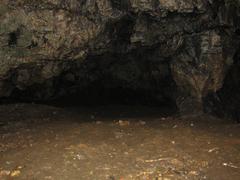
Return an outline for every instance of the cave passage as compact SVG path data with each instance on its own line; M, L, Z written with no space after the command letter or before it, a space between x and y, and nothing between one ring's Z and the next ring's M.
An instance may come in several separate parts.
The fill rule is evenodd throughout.
M38 84L26 85L24 80L29 66L21 66L12 77L12 81L17 84L10 97L3 100L0 106L0 178L33 179L85 179L115 180L122 179L195 179L227 179L238 180L239 176L240 160L239 152L240 126L225 115L226 109L223 103L230 106L228 99L237 97L237 91L238 83L233 80L239 76L239 66L235 63L229 71L223 87L217 94L206 97L205 102L205 114L194 116L184 116L179 114L176 104L176 98L179 93L171 72L169 62L154 57L153 49L141 49L125 55L108 53L101 55L89 56L86 61L79 64L73 63L57 76ZM33 65L30 69L34 75L40 71ZM234 114L230 110L230 115Z
M38 76L30 78L31 82L37 80L37 83L27 84L24 80L30 68L33 74L39 74L40 68L30 65L24 66L20 66L12 76L12 82L16 84L16 88L12 92L10 96L5 98L1 98L1 104L28 103L33 103L66 108L75 107L93 107L121 105L130 106L142 106L158 108L160 113L171 115L179 115L179 108L177 105L177 98L181 97L181 93L174 80L172 74L170 67L171 60L164 58L160 58L156 48L154 46L150 48L143 48L135 49L126 54L110 52L92 56L88 56L84 62L69 62L59 65L66 69L54 77L49 78L48 80L40 81ZM239 74L240 70L239 61L239 50L234 57L234 63L229 69L227 74L224 80L223 87L215 93L211 93L203 99L204 113L235 122L240 122L239 103ZM129 35L125 32L119 33L124 37ZM194 105L189 104L188 106L192 106L194 110ZM56 64L50 64L52 68Z
M26 76L26 66L20 67L13 76L12 82L19 82L10 97L3 100L0 106L0 178L33 179L85 179L115 180L142 179L226 179L239 180L240 158L239 153L240 125L229 119L236 111L236 106L231 106L230 100L237 97L239 83L233 80L239 77L239 67L236 62L230 69L222 89L214 95L209 95L205 100L205 114L194 116L181 116L176 105L176 98L179 92L171 73L168 61L154 59L152 49L142 50L124 55L110 53L88 57L86 61L79 64L74 63L59 75L41 83L26 86L23 81ZM32 73L39 73L39 68L31 67ZM229 112L230 116L226 116L225 112ZM227 107L234 107L230 111Z
M240 180L240 25L240 0L46 0L0 0L0 180L150 180Z
M2 103L12 103L21 102L42 104L46 104L61 107L93 106L116 105L146 106L168 109L172 114L177 113L176 100L178 90L172 76L170 68L169 60L159 58L156 54L155 47L151 48L141 48L131 51L126 54L106 53L99 55L89 56L84 62L69 62L61 64L60 66L66 69L59 74L44 81L39 80L38 74L41 69L35 66L21 66L12 76L12 82L16 84L16 88L14 89L9 97L0 99ZM30 77L28 74L29 69L31 69L31 73L37 75ZM26 77L36 83L28 84L29 80L25 81ZM53 64L50 67L58 65Z

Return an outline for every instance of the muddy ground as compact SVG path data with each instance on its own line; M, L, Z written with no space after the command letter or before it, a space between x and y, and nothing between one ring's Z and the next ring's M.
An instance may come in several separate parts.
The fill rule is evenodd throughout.
M0 106L0 180L10 179L49 180L95 180L129 180L133 179L176 180L186 179L195 180L205 179L214 180L240 180L240 126L233 121L217 119L209 116L181 117L167 115L164 110L156 107L128 106L72 107L55 107L46 105L26 104L9 104Z

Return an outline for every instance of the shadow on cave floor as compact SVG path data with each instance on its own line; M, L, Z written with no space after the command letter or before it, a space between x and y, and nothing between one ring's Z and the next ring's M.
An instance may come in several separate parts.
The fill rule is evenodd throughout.
M57 100L48 102L23 103L13 101L0 105L0 179L60 179L67 180L90 179L108 180L151 179L169 180L194 179L225 179L238 180L240 176L240 126L230 121L222 120L207 115L196 117L178 117L175 104L169 99L159 101L144 92L122 91L110 90L108 91L88 91L61 98Z

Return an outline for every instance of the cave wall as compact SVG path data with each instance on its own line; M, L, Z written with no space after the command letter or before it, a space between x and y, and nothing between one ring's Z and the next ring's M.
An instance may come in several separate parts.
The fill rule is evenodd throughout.
M209 95L204 98L204 104L205 110L206 112L222 118L222 117L230 119L232 119L239 122L240 124L240 110L239 112L240 106L240 54L240 49L238 49L238 50L234 57L234 61L232 65L230 67L225 77L223 85L216 93L212 93L208 94ZM240 44L237 46L240 47Z
M78 91L94 84L110 88L144 89L148 91L155 92L156 96L169 96L177 99L177 106L184 111L192 107L201 110L204 98L211 93L215 93L222 88L226 74L233 63L233 58L238 50L240 22L239 0L108 0L1 0L0 9L0 97L22 96L30 98L47 99L64 95L72 91ZM179 87L176 93L175 86Z

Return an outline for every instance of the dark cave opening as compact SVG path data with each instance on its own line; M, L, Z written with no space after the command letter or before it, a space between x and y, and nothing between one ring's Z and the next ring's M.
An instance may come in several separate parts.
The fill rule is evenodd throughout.
M9 33L8 45L9 47L13 47L17 45L19 36L20 35L20 31L18 28L16 31Z
M59 75L43 81L39 79L38 75L41 68L37 67L22 66L14 73L11 80L16 88L12 92L11 96L6 98L1 98L1 104L21 102L27 103L46 104L61 107L93 107L114 105L139 106L144 106L161 108L167 110L169 114L179 114L179 110L176 103L176 100L180 94L179 90L172 76L170 65L170 60L165 58L161 58L157 52L157 48L152 47L150 48L141 48L132 50L126 54L109 52L98 55L94 55L88 56L86 60L82 62L76 62L61 64L64 68ZM204 112L222 118L232 119L239 122L240 120L240 98L239 94L240 90L240 65L239 61L240 57L238 50L234 58L234 63L229 69L225 79L223 87L216 93L208 95L204 100ZM25 70L30 70L39 83L27 84L21 83L18 79L24 79ZM118 33L129 36L126 32L122 31ZM36 81L30 78L29 81Z
M169 114L178 114L179 110L176 104L176 100L180 92L172 76L169 59L159 57L154 48L139 48L131 51L125 54L108 52L98 55L89 56L85 61L78 63L67 63L67 69L63 63L65 69L57 76L31 85L27 85L19 83L19 79L24 79L24 73L26 69L32 69L31 74L36 74L37 80L40 68L32 67L22 67L13 75L12 80L16 87L9 98L0 99L2 103L12 103L21 102L42 104L46 104L61 107L92 107L114 105L140 106L157 107L160 109L167 109ZM208 95L204 100L204 109L205 113L214 115L220 118L225 118L239 121L240 117L240 98L239 94L240 88L240 72L239 53L235 54L234 63L230 68L224 81L224 85L217 93Z
M20 102L46 104L63 107L76 106L90 106L113 105L128 105L135 106L139 105L163 108L167 107L171 113L177 113L176 100L178 90L172 76L170 68L170 59L159 53L159 44L155 44L149 47L144 47L137 43L133 45L131 42L131 38L136 21L134 14L127 14L118 21L110 21L106 26L108 27L105 33L112 40L108 43L110 48L106 51L95 54L91 53L83 62L64 60L57 62L45 61L39 66L30 63L27 65L22 65L12 72L9 73L11 77L6 84L13 88L10 96L1 100L2 103L13 103ZM19 32L10 33L9 45L17 44L17 40ZM112 1L114 8L121 9L128 5L128 0L120 3ZM48 71L53 71L57 69L53 76L43 79L44 68ZM31 42L29 49L36 47L35 42Z
M175 115L178 111L174 97L168 96L172 93L168 92L164 92L164 94L160 94L151 90L141 89L133 89L121 87L113 88L109 88L103 87L101 83L97 84L96 83L90 86L78 89L78 87L71 92L66 93L66 92L62 95L48 99L37 98L36 95L40 95L37 97L41 97L45 94L36 94L37 90L44 88L39 86L34 86L29 89L25 91L17 90L14 92L12 97L3 99L2 98L1 103L6 104L24 103L43 104L63 108L75 108L79 107L88 108L94 108L107 106L111 106L115 107L120 106L124 106L158 108L160 114ZM172 81L168 79L166 79L165 82L166 84ZM163 88L169 88L168 86Z
M170 68L170 60L163 55L159 54L159 44L148 47L140 46L137 44L131 45L131 38L136 21L133 16L129 14L124 16L118 21L112 21L107 24L107 29L106 34L111 40L109 50L96 54L92 53L83 61L73 61L65 60L59 61L59 64L49 61L43 62L43 65L37 66L33 64L23 65L19 67L11 73L11 79L7 82L13 89L10 96L0 100L4 103L21 102L31 102L65 107L74 106L94 106L109 105L113 104L118 105L129 105L133 106L138 105L161 107L167 107L172 112L177 112L176 102L177 88L172 76ZM10 34L9 45L17 44L18 32ZM120 9L128 5L128 0L120 3L113 1L114 7ZM57 69L53 76L43 79L44 69L52 71ZM32 42L29 49L38 45Z
M126 54L106 53L99 55L89 56L85 61L78 63L67 63L67 68L63 65L65 68L58 76L42 81L38 79L38 75L41 68L34 67L23 66L13 75L12 80L16 87L9 98L2 99L2 102L6 103L19 102L46 104L63 107L85 106L90 107L96 106L113 105L147 106L152 107L164 108L168 109L169 113L173 114L177 112L176 102L177 88L172 76L168 60L157 57L155 49L143 49L134 50ZM19 80L26 79L26 70L31 69L31 73L35 76L30 77L30 81L34 81L43 82L29 85L24 81L20 82Z

